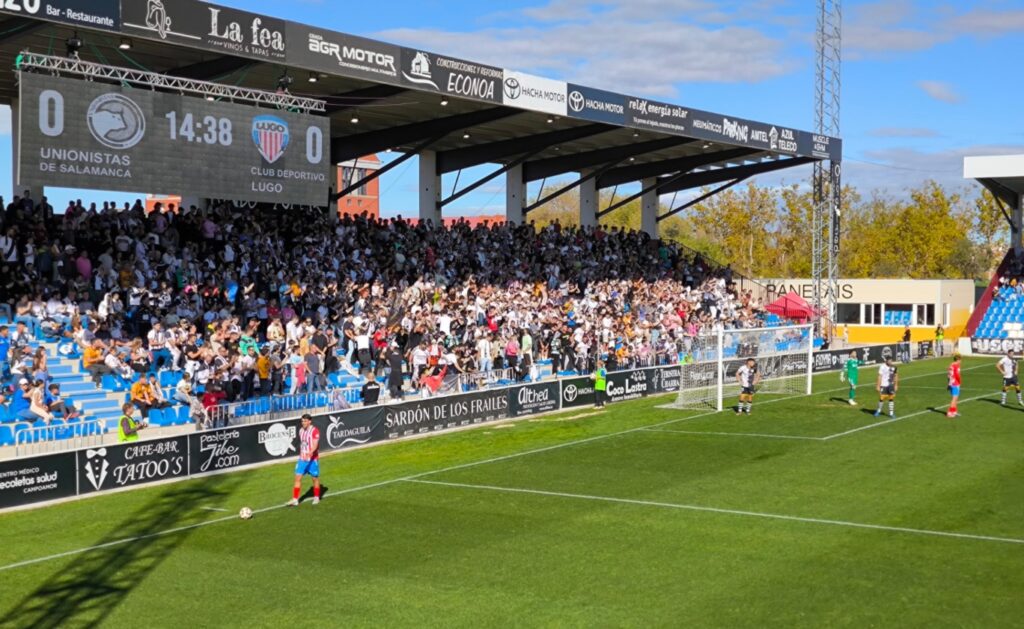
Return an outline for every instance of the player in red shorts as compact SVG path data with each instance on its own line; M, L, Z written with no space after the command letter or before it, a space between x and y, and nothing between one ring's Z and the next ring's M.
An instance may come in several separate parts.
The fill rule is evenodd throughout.
M303 476L308 474L312 477L314 496L312 504L319 504L321 491L319 476L319 443L320 435L319 431L312 423L312 417L308 413L301 416L301 423L302 427L299 433L300 449L300 456L295 469L295 480L293 488L293 498L287 506L298 506L299 498Z
M961 356L958 354L954 354L952 363L948 369L948 389L952 397L952 400L947 413L947 418L953 418L958 417L958 412L957 405L960 394L961 382Z

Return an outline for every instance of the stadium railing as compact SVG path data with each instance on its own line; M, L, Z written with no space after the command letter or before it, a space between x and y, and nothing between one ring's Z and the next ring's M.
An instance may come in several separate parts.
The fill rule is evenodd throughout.
M103 444L107 429L104 421L65 422L56 419L48 426L35 426L18 431L15 435L14 453L16 459L25 456L41 455L89 447Z

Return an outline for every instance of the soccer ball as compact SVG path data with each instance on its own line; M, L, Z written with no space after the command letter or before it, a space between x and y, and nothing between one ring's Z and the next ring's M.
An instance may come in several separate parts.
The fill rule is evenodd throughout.
M252 510L248 507L243 507L239 513L239 517L244 520L248 520L252 518L253 514Z

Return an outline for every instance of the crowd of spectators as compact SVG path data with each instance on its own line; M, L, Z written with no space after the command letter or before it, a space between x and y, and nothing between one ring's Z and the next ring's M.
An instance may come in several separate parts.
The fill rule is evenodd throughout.
M47 382L45 352L28 350L33 325L53 340L78 347L86 369L97 383L108 374L129 383L163 368L186 372L174 398L193 401L201 390L210 404L272 394L325 389L328 374L342 369L384 377L393 398L424 386L434 391L446 376L503 369L521 379L530 375L538 358L551 358L556 370L588 371L598 358L606 358L609 369L678 361L689 349L692 337L720 325L728 329L761 326L762 304L734 289L731 270L719 268L669 242L652 241L646 234L614 228L457 223L449 228L422 222L345 215L338 221L308 210L274 211L217 204L206 209L162 207L147 213L141 203L124 207L69 204L62 214L25 194L6 206L0 225L0 304L8 304L17 326L0 336L11 337L5 370L30 383Z

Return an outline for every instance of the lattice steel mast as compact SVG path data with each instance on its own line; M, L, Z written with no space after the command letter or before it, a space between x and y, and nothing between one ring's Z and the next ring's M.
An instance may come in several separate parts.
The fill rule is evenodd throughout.
M819 333L829 336L835 319L838 294L838 263L840 236L841 196L841 161L837 159L828 164L821 161L814 163L813 182L814 204L812 212L812 272L814 305L820 314L816 318ZM840 134L841 54L841 25L842 21L841 0L818 0L816 51L815 110L815 129L818 134L838 138Z

